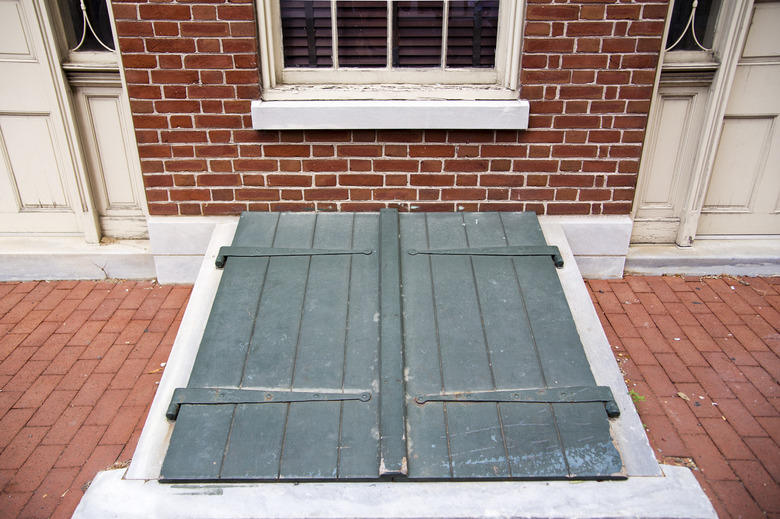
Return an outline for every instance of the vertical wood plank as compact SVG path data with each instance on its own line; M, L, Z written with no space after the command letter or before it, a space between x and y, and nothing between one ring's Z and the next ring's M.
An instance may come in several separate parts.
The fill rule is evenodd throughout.
M408 249L425 250L429 248L425 219L417 214L400 214L400 243L402 258L404 353L407 365L405 376L407 392L406 402L407 418L407 439L410 476L424 478L448 478L452 475L446 424L445 404L436 402L420 405L413 401L414 396L442 392L443 387L430 266L430 257L423 255L408 255Z
M340 389L343 382L343 368L346 334L351 256L345 255L313 256L310 261L308 279L301 317L300 333L290 388L294 390L323 389L331 391ZM289 404L280 467L280 478L336 478L339 443L340 402L297 402ZM352 249L352 214L318 215L312 248Z
M277 479L279 474L279 462L287 408L287 404L275 403L259 405L237 405L230 432L229 441L225 448L223 467L219 478L227 480L250 480Z
M491 361L491 368L497 389L539 388L546 385L539 361L534 338L525 310L525 306L512 259L508 257L474 256L472 260L479 299L483 325ZM503 403L497 404L501 418L501 431L513 477L531 477L535 474L560 477L567 474L563 453L552 412L548 405ZM464 217L470 246L474 248L508 246L500 213L466 213Z
M606 415L604 405L600 403L584 403L578 404L558 403L553 405L571 477L603 477L618 475L622 468L621 458L609 434L609 425Z
M295 356L297 350L305 292L308 280L311 257L298 256L294 257L272 257L270 261L259 307L256 313L254 331L244 370L242 383L244 387L290 388ZM284 214L280 216L274 247L281 248L311 248L314 236L315 214Z
M240 383L247 351L251 337L268 262L268 258L229 258L225 266L187 387L237 387ZM161 473L163 478L209 480L218 479L230 431L235 405L210 405L198 406L184 405L180 411ZM278 216L273 214L243 214L233 241L234 245L270 246L273 241Z
M269 258L249 258L235 257L227 260L204 334L195 360L188 387L236 387L240 384L247 351L251 337ZM239 246L271 246L276 228L277 215L270 214L258 215L245 214L240 220L233 243Z
M161 480L166 481L188 480L201 481L211 481L219 478L227 437L235 406L229 405L222 406L204 405L186 405L181 407L161 471Z
M242 372L240 387L253 388L290 388L297 345L305 288L307 283L310 257L275 257L268 260L268 268L259 292L260 300L258 307L253 313L255 323ZM276 479L278 474L288 406L284 404L237 405L227 443L221 477L227 479ZM314 215L281 214L275 226L273 242L266 245L280 248L311 247L316 219ZM253 245L254 232L247 232L242 226L238 239L245 239ZM242 280L246 282L255 275L249 272ZM251 213L251 218L262 218L261 213Z
M405 436L405 429L403 335L401 324L401 305L399 231L398 214L396 210L384 209L380 212L380 394L380 418L379 422L380 440L380 476L407 475L407 454Z
M545 257L522 257L513 260L523 296L528 317L537 349L546 387L582 386L596 385L567 301L555 269L550 266L551 260ZM572 477L611 475L619 472L621 465L620 456L610 438L607 417L603 404L550 404L565 457L568 475ZM546 243L537 221L524 214L503 214L502 218L509 245L534 244L542 245Z
M484 331L472 261L470 256L433 256L431 260L433 288L445 392L494 390L495 386ZM508 477L510 473L497 406L492 403L451 403L446 404L448 434L454 477ZM430 250L469 247L463 216L459 214L425 214Z
M373 397L369 402L347 401L342 403L341 414L338 469L338 478L375 478L379 472L379 458L378 399L379 376L377 368L379 359L379 263L378 242L379 214L356 214L353 229L353 249L358 250L373 250L372 255L354 255L351 263L348 323L344 357L343 388L349 390L371 390Z

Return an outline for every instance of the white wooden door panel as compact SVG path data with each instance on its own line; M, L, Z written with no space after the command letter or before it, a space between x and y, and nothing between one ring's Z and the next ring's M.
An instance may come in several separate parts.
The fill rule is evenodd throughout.
M780 56L780 38L777 31L780 26L780 3L776 2L768 2L764 3L756 3L750 29L746 41L742 56L744 58Z
M780 235L780 212L778 208L780 193L780 40L777 36L777 28L780 24L780 2L755 3L753 16L740 61L736 69L726 108L722 131L696 235Z
M0 133L5 160L10 176L9 181L19 202L19 209L27 210L50 209L70 209L70 202L66 193L65 180L60 176L61 161L53 144L54 136L51 130L49 115L32 115L10 116L0 116Z
M34 59L33 46L26 36L28 32L25 28L25 22L22 16L19 5L15 2L0 2L0 59Z
M122 100L122 90L120 86L86 86L75 88L74 94L82 135L82 140L88 158L90 181L100 219L101 229L105 235L122 238L148 238L145 215L145 197L137 166L135 142L129 131L129 118Z
M686 144L701 131L701 120L708 94L708 87L699 85L661 84L652 115L652 123L646 145L650 151L643 159L643 167L646 173L640 177L636 201L634 225L632 239L633 243L670 243L674 241L680 222L679 208L682 196L690 182L690 173L695 157L695 149Z
M45 36L46 13L41 11L34 0L0 0L0 113L0 234L54 233L61 234L83 234L85 205L79 189L73 153L70 146L62 99L57 95L58 85L54 76L55 65L49 61Z
M714 33L711 48L678 50L667 40L667 49L662 56L661 72L649 119L648 133L643 152L633 213L634 225L631 243L673 243L688 247L697 236L737 236L780 235L780 58L780 0L741 0L720 3L718 8L710 12ZM673 96L685 95L684 85L700 88L687 104ZM694 101L701 104L700 111L689 108Z
M731 117L724 120L724 128L703 210L698 234L780 234L780 222L777 218L777 202L780 191L780 163L779 159L780 141L775 117L737 118Z

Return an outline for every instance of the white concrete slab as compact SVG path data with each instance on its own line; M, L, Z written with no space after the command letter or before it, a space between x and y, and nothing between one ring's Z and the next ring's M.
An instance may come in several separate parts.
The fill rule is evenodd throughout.
M543 482L371 483L302 483L168 485L158 484L157 479L173 425L163 416L174 389L186 385L220 276L213 264L219 246L229 244L235 229L233 224L218 226L210 243L170 358L130 467L126 473L115 471L100 474L83 498L74 516L78 518L221 517L324 517L668 517L715 518L715 512L688 468L660 467L655 460L639 418L629 396L561 225L544 221L543 228L549 244L558 246L566 264L558 271L597 382L611 387L621 411L621 417L610 424L612 435L623 458L627 480L606 482Z
M163 485L153 481L125 480L122 470L102 472L93 482L74 514L73 519L143 518L190 519L197 517L216 519L279 518L288 519L311 518L461 518L676 518L716 519L717 515L692 474L687 468L664 466L664 477L637 477L621 482L495 482L435 483L323 483L235 485Z
M149 240L118 240L100 244L87 244L82 237L0 237L0 281L47 280L97 280L110 278L121 279L155 279L155 268Z
M632 245L627 255L625 268L626 274L658 275L667 274L675 274L697 276L715 275L766 276L780 275L780 239L697 239L691 247L679 247L675 245Z
M628 251L633 224L629 216L625 215L605 216L551 216L543 215L538 218L542 224L558 224L563 229L571 249L576 256L625 256Z
M150 216L147 221L152 252L157 255L203 255L208 247L216 226L223 224L236 223L239 217L202 217L192 216L188 217L172 216Z
M622 278L625 258L629 248L631 233L633 225L629 216L544 216L539 218L542 226L557 225L563 230L567 240L569 248L574 252L582 276L591 279Z
M205 254L216 228L222 224L236 225L239 217L204 217L150 216L147 223L150 237L151 252L154 256L154 264L158 281L163 284L194 283L196 279Z
M154 255L154 265L158 281L162 284L192 284L196 280L204 258L203 254L199 255Z
M619 279L623 277L625 262L625 255L621 256L595 256L579 255L575 257L583 278L592 279Z

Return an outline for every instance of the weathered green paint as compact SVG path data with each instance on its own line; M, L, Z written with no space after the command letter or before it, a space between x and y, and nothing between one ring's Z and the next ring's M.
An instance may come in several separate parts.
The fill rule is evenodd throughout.
M161 477L167 481L316 480L574 478L620 478L621 461L609 435L608 415L617 416L610 389L596 386L554 267L558 249L546 245L534 213L399 214L387 209L379 214L244 214L227 257L220 286L188 386L179 390L172 404L179 412Z
M403 340L403 332L401 322L400 250L399 245L398 215L396 211L385 209L380 212L380 357L379 359L380 385L379 397L380 401L379 432L380 452L379 476L407 476L407 465L405 434Z

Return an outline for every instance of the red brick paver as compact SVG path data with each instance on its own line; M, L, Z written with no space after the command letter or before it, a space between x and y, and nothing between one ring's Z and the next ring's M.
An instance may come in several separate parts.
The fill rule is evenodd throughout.
M675 276L653 277L631 276L623 280L589 281L592 298L629 388L634 393L638 411L659 462L690 466L721 518L780 518L780 328L780 278L684 277Z
M70 518L86 487L98 471L129 462L162 372L160 364L168 356L191 291L189 286L161 286L151 282L67 282L0 283L0 518Z
M192 287L159 286L151 282L68 282L0 283L0 518L70 517L88 483L98 471L129 461L143 424L184 311ZM659 461L691 467L721 517L780 517L780 278L695 278L634 276L622 280L588 281L595 305L628 385L637 397L637 407Z

